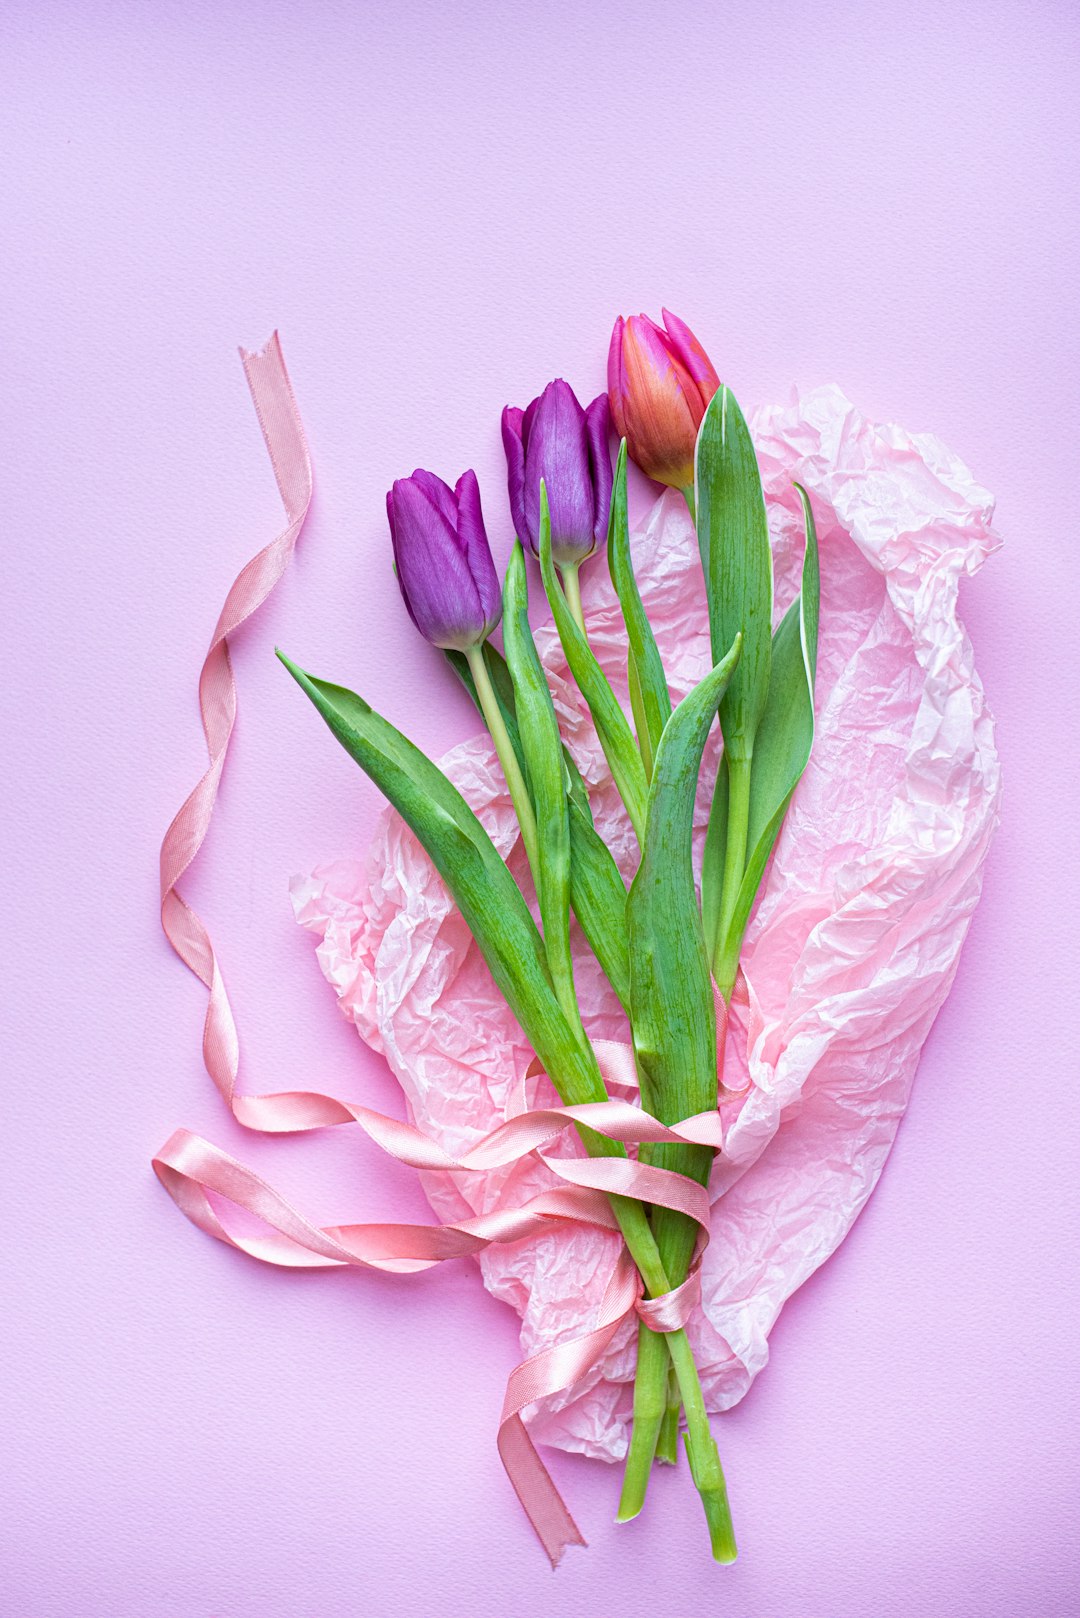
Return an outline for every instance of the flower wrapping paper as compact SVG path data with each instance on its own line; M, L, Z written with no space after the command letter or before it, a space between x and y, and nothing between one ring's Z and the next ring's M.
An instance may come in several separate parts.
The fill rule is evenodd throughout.
M839 1245L875 1185L907 1102L921 1047L953 979L998 811L1000 780L992 723L957 609L959 581L996 548L991 497L940 440L869 421L832 385L757 413L752 424L765 487L775 562L777 620L797 591L803 539L794 479L811 493L823 563L814 753L789 810L746 940L724 1071L728 1087L746 1092L723 1104L727 1146L712 1174L713 1238L703 1257L703 1304L688 1326L710 1408L736 1404L768 1359L768 1334L786 1299ZM523 1102L558 1100L546 1076L523 1079L532 1054L432 864L399 816L384 811L366 861L340 860L292 883L296 918L319 936L318 957L343 1012L395 1072L415 1122L451 1151L466 1147ZM616 1236L571 1227L484 1253L479 1260L486 1288L518 1311L526 1355L589 1329L615 1260ZM706 607L694 531L680 495L665 492L633 539L634 566L677 701L710 663ZM539 1441L613 1460L626 1451L636 1339L628 1323L590 1378L531 1412L530 1428ZM569 677L555 631L546 623L537 637L566 739L589 785L597 824L629 879L636 849L585 706ZM486 733L452 750L442 763L531 894L510 800ZM487 1174L424 1174L425 1190L439 1219L455 1220L525 1199L556 1180L537 1160ZM625 638L603 556L582 573L591 644L626 705ZM585 1026L597 1037L628 1039L626 1020L583 940L574 938ZM699 860L719 744L716 727L702 774L696 829Z

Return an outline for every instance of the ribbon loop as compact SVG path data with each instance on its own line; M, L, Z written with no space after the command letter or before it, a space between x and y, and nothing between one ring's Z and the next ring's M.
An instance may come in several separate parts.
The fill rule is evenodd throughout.
M700 1259L697 1259L683 1284L652 1300L642 1296L637 1299L636 1310L639 1316L653 1332L668 1333L682 1329L701 1301Z

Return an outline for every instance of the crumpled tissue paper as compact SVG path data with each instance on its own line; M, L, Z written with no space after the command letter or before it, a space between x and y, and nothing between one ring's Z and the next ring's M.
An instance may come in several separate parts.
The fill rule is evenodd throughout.
M907 1101L921 1047L953 979L999 807L999 772L992 723L957 609L958 582L996 548L991 497L939 440L868 421L833 385L757 414L752 424L769 508L779 618L797 590L803 539L794 479L810 491L821 544L822 603L814 752L789 810L743 950L743 971L760 1016L749 1051L745 1008L734 1007L725 1082L746 1095L724 1106L727 1146L712 1175L713 1239L704 1256L702 1307L688 1326L708 1403L716 1411L737 1403L768 1359L768 1334L785 1300L839 1245L876 1183ZM396 812L385 811L365 862L343 859L293 883L296 918L319 936L318 957L343 1012L397 1075L415 1123L455 1152L498 1124L532 1055L433 866ZM484 1285L518 1312L526 1355L589 1329L613 1264L616 1236L580 1227L482 1254ZM706 609L695 537L681 496L665 492L632 542L637 575L677 701L709 665ZM589 1379L531 1412L530 1431L542 1442L612 1460L626 1451L636 1339L628 1322ZM634 843L586 711L549 623L537 635L566 739L589 785L596 821L629 880ZM490 1173L425 1174L424 1187L438 1217L450 1221L523 1200L556 1181L542 1164L531 1160ZM456 747L441 761L518 875L524 866L511 805L487 734ZM582 572L591 645L627 708L624 638L603 556ZM597 1037L627 1038L626 1021L582 938L574 937L585 1026ZM696 829L699 855L719 743L715 734L702 774ZM528 1101L557 1099L544 1076L529 1082Z

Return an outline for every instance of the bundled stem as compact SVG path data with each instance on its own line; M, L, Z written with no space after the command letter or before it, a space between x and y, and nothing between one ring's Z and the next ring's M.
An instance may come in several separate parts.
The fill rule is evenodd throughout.
M520 543L515 545L507 571L503 607L504 640L508 666L513 680L516 719L529 774L539 842L538 891L547 952L556 992L583 1047L591 1051L578 1014L568 933L570 898L570 828L560 734L551 696L529 627L527 579ZM689 1396L694 1416L688 1431L693 1476L702 1494L715 1555L723 1561L735 1553L720 1461L710 1432L697 1374L684 1332L673 1348L647 1329L644 1335L656 1345L651 1351L662 1358L666 1373L670 1355L683 1403ZM652 1227L640 1204L612 1198L628 1246L651 1296L669 1287L673 1275L685 1276L690 1254L682 1255L684 1228L689 1227L689 1248L693 1246L695 1226L683 1215L673 1214L670 1231L657 1227L658 1209ZM660 1148L656 1158L662 1165L683 1168L683 1159L694 1159L695 1177L701 1178L698 1158L704 1158L706 1180L711 1153L701 1148ZM548 511L545 492L541 484L541 548L549 547ZM606 1153L612 1145L584 1129L581 1133L589 1151ZM728 671L723 670L710 684L713 712ZM668 773L660 770L656 791L663 807L667 800ZM665 1246L671 1248L674 1266L665 1258Z
M631 1008L634 1044L643 1105L663 1122L672 1123L715 1106L717 1075L716 1029L708 955L698 905L692 862L693 811L702 752L718 705L739 662L742 641L737 635L730 651L675 710L663 731L651 783L641 864L631 888L628 909L631 956ZM669 1431L667 1364L654 1344L639 1338L639 1363L635 1389L635 1420L624 1477L620 1517L631 1517L642 1508L654 1453L666 1419ZM687 1277L697 1235L695 1222L671 1209L655 1208L651 1223L664 1267L676 1287ZM714 1154L706 1147L664 1144L642 1149L643 1160L707 1185Z
M725 746L711 807L702 878L702 917L716 986L727 1003L734 989L745 928L786 810L809 758L814 732L813 701L819 613L819 576L816 531L807 493L798 485L806 538L800 594L766 645L763 632L771 621L772 581L767 529L756 460L746 424L733 400L718 395L706 416L698 446L699 542L708 585L714 652L733 623L751 625L755 659L732 679L720 710ZM648 1349L640 1360L634 1402L646 1413L634 1478L640 1477L655 1427L654 1409L661 1397L663 1369ZM660 1433L678 1420L677 1396L669 1385ZM657 1233L660 1249L673 1277L678 1275L677 1258Z
M716 1442L712 1435L700 1381L689 1340L684 1328L661 1336L645 1330L645 1336L663 1355L665 1389L669 1356L687 1420L685 1440L692 1478L701 1498L707 1520L713 1558L722 1563L735 1561L737 1553L725 1480ZM628 1200L614 1196L610 1199L628 1248L638 1268L650 1298L671 1290L673 1283L663 1262L643 1206L630 1200L625 1211L619 1206ZM619 1521L637 1513L624 1513L620 1505Z

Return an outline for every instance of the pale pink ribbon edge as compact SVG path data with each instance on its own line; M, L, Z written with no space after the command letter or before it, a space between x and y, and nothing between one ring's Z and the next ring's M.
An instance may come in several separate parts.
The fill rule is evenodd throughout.
M541 1149L578 1122L625 1144L676 1141L722 1147L720 1115L712 1111L667 1127L626 1101L542 1107L511 1116L456 1159L415 1127L329 1094L301 1090L253 1097L236 1094L240 1041L210 934L176 887L206 839L236 715L237 700L227 638L266 600L286 570L310 507L313 475L304 431L276 331L262 351L240 355L288 521L282 533L244 566L228 592L199 675L199 703L210 766L173 819L161 847L161 923L175 951L210 991L202 1039L205 1068L239 1123L256 1130L287 1133L356 1121L386 1152L418 1168L484 1171L534 1153L565 1183L523 1205L444 1226L381 1224L315 1227L256 1175L228 1155L186 1130L177 1130L152 1160L156 1175L184 1214L208 1234L266 1262L289 1266L358 1266L411 1274L449 1258L474 1254L493 1242L519 1241L567 1219L617 1231L607 1197L613 1193L675 1208L696 1220L703 1231L697 1260L686 1282L661 1298L645 1299L637 1270L622 1247L592 1331L542 1352L518 1365L509 1377L497 1438L500 1456L522 1505L554 1566L568 1543L586 1544L524 1427L520 1411L540 1399L573 1386L598 1362L623 1321L635 1310L654 1330L679 1330L700 1300L700 1251L708 1237L709 1202L706 1190L682 1176L626 1158L554 1158ZM634 1087L633 1057L630 1048L603 1041L600 1058L608 1082ZM256 1237L230 1231L222 1201L258 1217L276 1235ZM718 1037L722 1048L727 1014L718 1000Z

